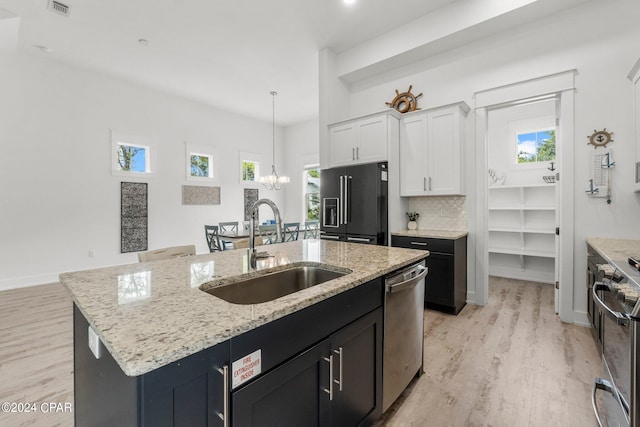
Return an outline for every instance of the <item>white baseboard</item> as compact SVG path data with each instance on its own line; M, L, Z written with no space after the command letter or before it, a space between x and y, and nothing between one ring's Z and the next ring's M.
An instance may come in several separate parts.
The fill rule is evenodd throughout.
M466 302L469 304L476 304L476 296L475 291L467 291Z
M573 314L573 323L577 325L590 328L591 326L590 321L589 323L587 312L581 311L574 311Z
M58 274L54 273L49 273L51 274L46 274L7 279L0 280L0 291L8 290L40 285L47 284L55 283L59 282Z

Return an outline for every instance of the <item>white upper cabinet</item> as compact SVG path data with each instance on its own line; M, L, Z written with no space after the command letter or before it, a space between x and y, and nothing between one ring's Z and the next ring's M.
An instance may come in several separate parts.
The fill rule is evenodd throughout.
M469 108L466 103L462 102L446 106L404 114L401 120L400 133L400 190L401 196L457 195L463 194L463 120L467 115Z
M385 161L389 160L389 145L390 131L389 120L398 120L390 112L386 112L329 125L330 143L330 167Z

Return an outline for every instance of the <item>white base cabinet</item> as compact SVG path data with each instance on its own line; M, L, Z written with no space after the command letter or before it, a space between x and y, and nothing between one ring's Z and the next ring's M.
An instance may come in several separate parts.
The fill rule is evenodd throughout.
M401 196L427 196L458 195L463 194L463 150L464 120L469 110L468 104L461 102L454 104L431 109L407 113L402 116L400 131L400 175Z
M521 185L489 186L488 244L489 248L489 275L547 283L555 283L557 250L556 235L556 184L543 184L541 185Z

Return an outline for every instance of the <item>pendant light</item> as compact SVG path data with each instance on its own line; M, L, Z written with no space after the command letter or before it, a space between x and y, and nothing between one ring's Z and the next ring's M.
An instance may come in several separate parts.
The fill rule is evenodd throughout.
M258 181L263 184L264 187L269 190L280 190L284 184L290 183L290 178L286 176L278 176L275 165L275 97L278 93L274 91L271 91L273 108L272 127L273 136L272 143L272 166L271 175L259 177Z

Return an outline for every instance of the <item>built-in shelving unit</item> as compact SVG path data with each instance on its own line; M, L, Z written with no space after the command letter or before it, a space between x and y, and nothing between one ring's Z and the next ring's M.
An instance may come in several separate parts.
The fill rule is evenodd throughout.
M495 276L551 283L555 283L556 241L556 205L555 184L540 184L538 185L513 185L489 186L489 214L488 218L489 244L489 273Z

